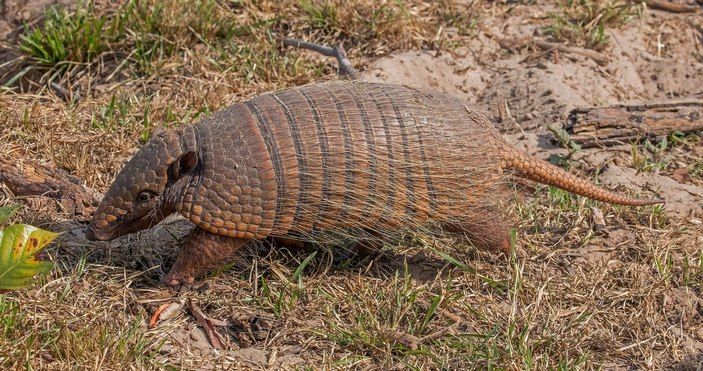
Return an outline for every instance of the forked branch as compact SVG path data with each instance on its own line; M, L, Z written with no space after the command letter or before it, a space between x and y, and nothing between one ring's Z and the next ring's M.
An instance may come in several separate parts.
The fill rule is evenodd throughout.
M311 50L326 56L335 57L338 62L340 75L346 75L356 80L358 74L352 63L348 58L345 50L342 45L332 47L313 43L301 40L288 38L284 38L283 41L284 45Z

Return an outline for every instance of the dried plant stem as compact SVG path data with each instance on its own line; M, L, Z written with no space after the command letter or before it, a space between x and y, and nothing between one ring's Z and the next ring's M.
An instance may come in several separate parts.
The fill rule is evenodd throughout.
M311 50L326 56L331 56L336 58L338 62L340 74L342 75L346 75L354 79L357 78L358 74L352 63L348 58L345 50L342 45L332 47L313 43L296 39L286 38L282 40L285 46L293 46L299 48Z
M526 45L531 43L544 50L554 50L565 53L581 55L590 58L600 65L607 65L611 60L605 55L599 52L593 50L561 44L562 43L551 42L541 39L527 37L529 38L521 38L516 40L500 39L498 41L501 46L505 48L512 48Z

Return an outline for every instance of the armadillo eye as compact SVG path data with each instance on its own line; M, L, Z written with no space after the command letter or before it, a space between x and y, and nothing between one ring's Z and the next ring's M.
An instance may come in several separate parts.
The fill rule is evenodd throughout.
M141 191L137 196L136 201L141 203L146 202L150 200L155 196L153 192L149 191Z

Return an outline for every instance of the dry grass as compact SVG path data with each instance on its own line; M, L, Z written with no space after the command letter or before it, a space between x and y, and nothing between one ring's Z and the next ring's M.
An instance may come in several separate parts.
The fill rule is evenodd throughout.
M355 257L343 251L319 250L302 270L301 265L313 252L280 250L263 246L190 291L174 293L157 284L188 227L179 221L110 243L89 243L69 231L50 252L58 265L51 275L29 289L0 297L0 367L4 369L84 368L93 369L195 369L204 365L237 365L242 367L424 369L592 369L618 367L657 368L697 364L702 355L690 351L703 342L703 258L701 225L670 218L659 208L630 209L599 204L547 187L539 187L531 199L515 203L520 220L515 240L526 256L497 257L444 237L413 234L384 247L380 257ZM187 124L238 99L264 91L334 77L334 62L304 51L284 49L275 37L285 35L327 43L343 42L358 65L395 50L438 47L438 28L452 28L467 36L473 31L476 17L487 17L479 5L469 9L443 2L405 1L333 1L145 1L81 10L84 24L105 23L95 53L78 55L83 37L59 60L38 61L29 49L0 73L4 82L16 78L0 95L0 152L17 159L50 160L85 180L88 185L104 191L123 162L147 139L155 126L172 127ZM227 321L228 325L218 328L230 350L218 353L209 347L186 309L153 329L147 329L148 318L161 303L182 302L192 298L210 317ZM699 141L660 153L657 148L637 147L632 166L648 170L666 158L662 172L685 166L694 184L699 184L703 170ZM15 219L56 229L79 228L55 215L25 207ZM602 230L594 218L594 206L602 212L608 228ZM63 100L50 85L52 80L71 93ZM20 202L2 188L1 203Z
M558 11L549 14L550 24L544 29L545 33L557 40L584 47L600 50L607 46L609 39L606 32L608 28L621 26L631 18L642 12L643 5L633 1L605 0L562 0Z

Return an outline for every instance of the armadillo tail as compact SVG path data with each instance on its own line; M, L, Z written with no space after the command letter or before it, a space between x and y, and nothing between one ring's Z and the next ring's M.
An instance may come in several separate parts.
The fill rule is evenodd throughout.
M503 153L503 159L507 168L517 171L527 178L537 182L554 186L572 193L596 200L618 205L631 206L638 206L664 203L664 200L658 199L640 199L623 196L599 187L593 184L547 162L530 156L523 152L514 148L504 148Z

